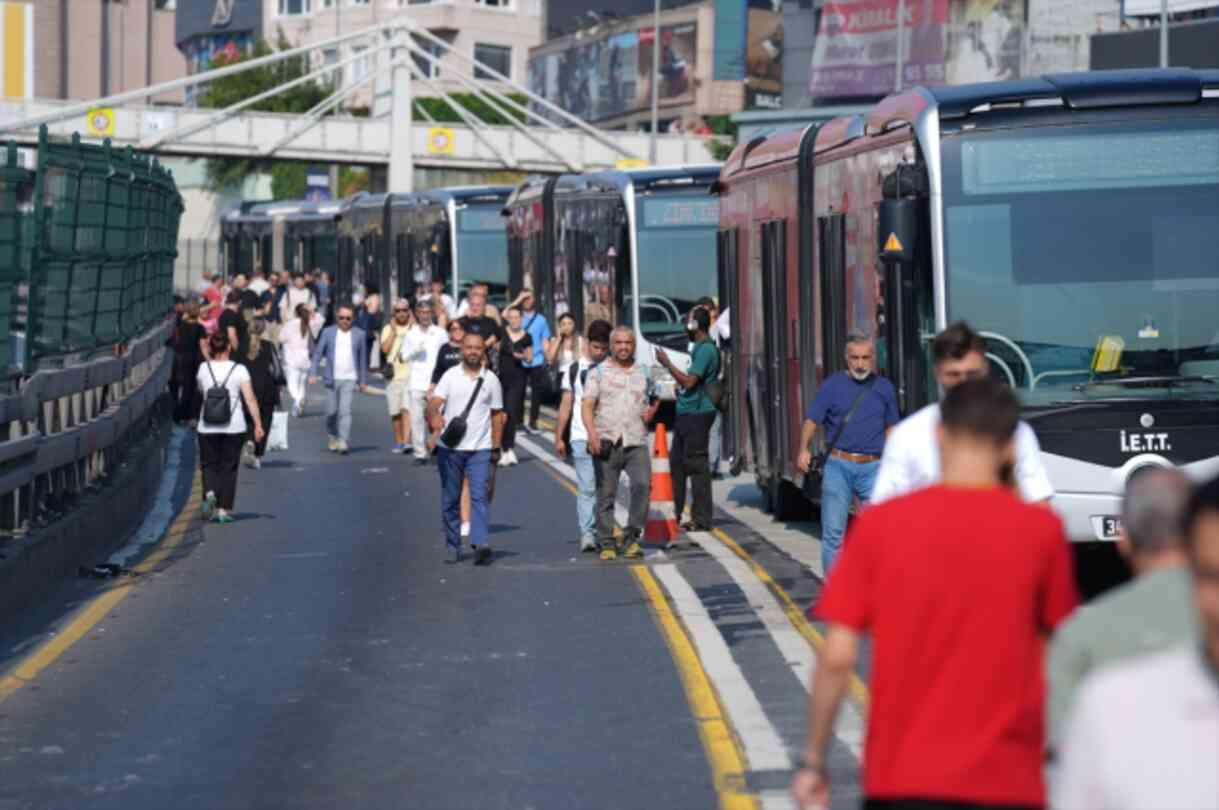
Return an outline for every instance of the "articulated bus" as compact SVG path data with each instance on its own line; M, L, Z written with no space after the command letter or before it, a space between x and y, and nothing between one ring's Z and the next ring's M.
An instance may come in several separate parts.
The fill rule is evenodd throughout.
M354 288L375 285L387 299L414 296L416 289L438 279L445 282L446 291L455 297L475 279L489 283L493 302L502 299L506 289L507 271L505 225L499 213L512 188L481 186L451 188L405 194L360 194L346 202L339 222L341 267L338 285L341 298L349 298Z
M230 277L238 273L249 275L256 271L294 272L299 269L310 270L318 269L333 273L337 268L337 220L342 206L336 202L320 203L290 200L270 203L246 203L223 216L220 222L225 273Z
M749 464L777 517L801 507L802 495L819 493L819 481L804 481L795 468L802 415L822 379L843 366L844 337L854 329L877 336L879 364L896 385L905 415L939 397L928 350L933 334L954 320L965 319L987 339L992 372L1016 388L1056 491L1053 503L1073 540L1110 540L1116 535L1121 494L1128 479L1145 467L1176 465L1196 480L1219 473L1219 256L1219 71L1145 70L1056 75L1004 83L915 89L883 99L870 113L740 144L722 171L719 255L731 305L733 405L736 464Z
M567 311L574 315L579 331L595 318L634 327L640 336L637 358L645 365L655 365L655 347L665 347L680 368L689 362L685 318L700 297L717 295L715 234L720 221L719 201L709 193L721 169L718 164L531 178L517 188L503 209L508 222L509 295L527 287L535 290L541 310L551 322ZM674 385L667 372L656 372L662 398L674 397Z

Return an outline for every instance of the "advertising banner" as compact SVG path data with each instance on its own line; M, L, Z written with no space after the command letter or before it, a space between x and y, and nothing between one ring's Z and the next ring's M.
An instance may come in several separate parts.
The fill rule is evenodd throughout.
M781 11L750 8L748 12L748 33L746 51L746 108L778 109L782 107L782 87L783 23Z
M1010 80L1020 77L1025 13L1025 0L955 0L951 9L951 21L946 42L945 66L946 80L948 84Z
M815 98L855 96L879 96L893 91L896 81L898 0L831 0L823 6L820 29L816 36L809 87L810 93ZM942 84L945 80L945 26L948 20L948 0L906 0L905 9L903 82L905 86L920 84Z

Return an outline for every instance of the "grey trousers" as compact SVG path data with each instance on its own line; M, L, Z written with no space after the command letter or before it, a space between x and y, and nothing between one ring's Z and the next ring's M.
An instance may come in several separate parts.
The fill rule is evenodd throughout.
M642 535L647 519L650 494L651 463L648 445L625 447L614 445L607 460L594 459L598 481L596 509L597 541L604 546L614 544L613 531L615 527L615 506L620 476L625 471L628 477L630 498L626 533L635 537Z
M326 410L326 424L328 434L339 438L345 442L349 442L352 418L352 399L357 382L353 380L335 380L333 387L327 389Z

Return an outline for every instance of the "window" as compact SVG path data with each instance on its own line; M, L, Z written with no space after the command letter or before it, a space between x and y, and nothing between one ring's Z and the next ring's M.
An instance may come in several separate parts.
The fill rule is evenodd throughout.
M481 43L474 43L474 58L477 63L474 70L474 78L494 80L498 78L483 68L484 66L511 79L511 57L512 49L508 47Z
M350 81L353 83L358 82L368 76L371 70L371 57L367 54L368 48L364 46L356 46L352 48L352 56L357 57L350 65Z
M433 79L439 78L440 74L439 64L412 50L412 58L421 75L426 78ZM438 44L412 34L412 38L416 47L438 59L442 57L444 49Z
M476 4L489 7L506 8L504 9L511 8L512 4L512 0L475 0Z
M324 67L333 67L339 60L339 53L337 48L327 48L322 51L322 61ZM338 83L338 78L337 71L331 70L326 77L329 81Z
M310 0L278 0L278 12L280 16L298 16L310 13Z
M354 6L366 6L370 4L370 0L349 0L350 4Z

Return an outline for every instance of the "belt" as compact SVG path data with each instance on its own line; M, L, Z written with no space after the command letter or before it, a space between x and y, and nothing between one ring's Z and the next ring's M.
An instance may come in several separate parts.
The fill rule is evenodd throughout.
M855 463L869 463L878 461L882 458L878 455L853 453L836 449L830 451L833 457L838 458Z

